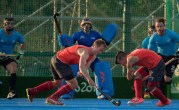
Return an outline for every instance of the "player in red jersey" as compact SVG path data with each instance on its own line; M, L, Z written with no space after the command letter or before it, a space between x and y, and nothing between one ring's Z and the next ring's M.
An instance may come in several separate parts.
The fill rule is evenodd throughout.
M170 100L164 96L160 89L159 90L156 86L160 81L162 78L163 77L165 68L165 64L163 60L159 55L154 52L150 50L144 49L137 49L128 54L128 55L124 52L123 51L119 51L116 56L116 64L119 64L123 66L126 66L127 70L127 72L126 76L128 80L131 80L134 76L134 81L135 97L127 103L130 105L134 105L139 104L144 102L144 100L142 97L142 78L148 75L149 74L142 74L142 72L136 72L133 67L136 66L142 66L148 69L149 71L150 77L148 77L148 81L147 88L150 93L155 97L159 99L160 101L155 104L158 106L162 106L169 105L171 102L171 100Z
M38 86L31 88L27 88L26 90L29 101L31 102L33 101L33 97L38 93L44 91L60 87L57 91L46 99L46 103L57 105L63 105L65 104L61 102L57 99L61 96L67 93L68 93L78 87L78 83L76 78L73 73L71 68L70 65L75 64L79 64L79 72L82 73L85 78L91 87L92 86L96 86L94 82L91 78L87 71L88 67L90 66L91 62L93 62L96 57L96 55L102 52L103 52L107 45L106 44L102 39L99 39L95 41L91 47L81 46L83 45L77 45L66 48L57 52L55 56L52 57L51 62L51 68L53 75L54 81L48 81L43 83ZM62 78L63 80L64 78L67 83L66 85L61 86L62 84Z

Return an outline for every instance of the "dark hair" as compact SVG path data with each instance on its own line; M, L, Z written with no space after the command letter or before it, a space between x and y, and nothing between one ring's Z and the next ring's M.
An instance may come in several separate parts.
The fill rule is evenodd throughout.
M156 26L152 25L148 28L153 29L155 29L155 27Z
M5 19L4 17L4 22L5 20L9 21L13 21L15 19L12 17L6 17Z
M165 22L164 18L158 18L155 20L155 24L157 22L162 22L165 26Z
M116 55L115 62L115 64L119 64L119 62L117 62L127 55L126 53L122 51L118 51Z
M151 34L151 32L153 33L153 32L156 32L155 25L153 25L148 28L148 33ZM154 31L152 32L152 31Z

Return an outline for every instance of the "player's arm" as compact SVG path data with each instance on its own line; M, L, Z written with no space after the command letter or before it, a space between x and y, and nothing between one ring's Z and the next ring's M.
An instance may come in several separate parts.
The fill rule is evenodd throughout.
M20 44L20 46L19 50L25 51L26 47L26 43L25 42L22 44Z
M22 58L23 58L26 47L26 43L24 38L20 33L19 35L18 38L19 36L18 41L20 44L17 55L16 59L18 60Z
M73 44L77 44L78 42L77 41L79 34L78 36L78 32L75 32L72 36L73 40Z
M25 39L19 32L18 34L18 38L17 43L18 41L20 45L19 48L20 51L24 51L26 48L26 44Z
M134 74L132 74L136 71L133 69L133 63L134 65L137 61L138 63L138 57L134 56L130 56L132 57L127 58L127 62L126 66L127 70L127 75L126 76L128 80L131 80L132 79Z
M149 50L153 50L153 51L157 52L157 45L155 41L155 37L152 35L150 38L149 42L148 47Z
M179 35L175 32L173 32L174 41L177 43L179 43Z
M88 65L86 61L88 59L89 55L87 50L82 48L81 48L77 50L77 54L80 56L79 65L79 72L83 74L83 75L86 79L88 81L89 85L94 86L95 86L95 83L94 82L91 78L87 71L87 67L86 66Z
M95 60L96 56L95 56L91 59L93 60L91 60L87 63L86 68L88 69L93 61Z

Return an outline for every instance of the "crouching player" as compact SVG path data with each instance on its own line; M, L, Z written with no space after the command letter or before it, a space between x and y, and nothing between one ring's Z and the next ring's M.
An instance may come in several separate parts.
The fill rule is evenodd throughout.
M70 65L75 64L79 64L79 72L83 74L90 86L97 86L87 72L87 70L89 66L94 60L99 53L103 52L106 47L106 43L103 40L99 39L95 41L91 47L81 46L83 45L77 45L66 48L63 50L58 51L55 56L52 57L51 62L51 68L53 75L54 81L48 81L41 84L35 87L26 89L27 95L28 98L30 102L32 102L35 95L41 92L45 91L60 87L58 90L46 99L46 103L56 105L65 105L57 99L61 96L70 92L79 86L76 78L70 66ZM65 85L61 86L61 85L62 83L62 79L65 79L66 83Z
M148 80L147 87L148 91L155 97L159 99L159 101L155 104L160 107L162 106L169 105L171 102L171 100L170 100L164 96L160 89L159 90L156 86L160 81L162 78L164 74L165 66L165 64L163 60L159 55L154 52L150 50L144 49L137 49L128 54L128 55L124 52L123 51L119 51L116 56L116 64L119 64L123 66L126 66L127 70L127 72L126 76L128 80L131 80L134 76L134 81L135 97L127 103L130 105L134 105L139 104L144 102L144 100L142 97L142 77L147 76L149 74L151 74L150 75L147 80ZM141 72L135 72L135 69L134 71L133 66L143 66L142 70L139 71ZM149 70L149 73L147 74L148 73L144 70L147 69Z
M115 36L117 32L117 26L114 24L107 25L105 29L104 30L102 35L93 29L92 21L89 19L85 17L81 22L80 24L81 30L77 32L74 33L72 37L70 37L66 35L63 34L62 36L58 37L58 40L59 44L65 47L68 47L74 44L74 43L78 43L78 45L83 45L88 47L92 46L93 42L97 40L98 39L104 39L104 41L108 44L110 44L111 41ZM114 94L114 92L112 76L109 63L105 61L100 61L99 57L98 59L97 57L92 63L90 66L91 70L94 72L95 76L95 82L99 87L102 91L111 96L115 95ZM74 91L64 95L60 98L66 99L70 99L73 98L74 94ZM78 70L78 66L72 65L71 67L75 74L75 76L77 76ZM96 90L96 94L98 99L105 99L106 97L102 95Z

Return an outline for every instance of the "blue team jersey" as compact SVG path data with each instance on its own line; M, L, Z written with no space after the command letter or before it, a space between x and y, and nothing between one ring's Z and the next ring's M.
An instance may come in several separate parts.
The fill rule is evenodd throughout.
M74 33L72 37L74 38L74 43L77 42L78 42L79 45L83 45L89 47L91 47L92 46L94 41L98 39L102 38L101 35L97 32L93 30L92 31L91 29L90 34L87 34L82 31L81 31Z
M178 48L178 44L177 44L179 41L179 35L177 35L174 31L167 29L165 29L164 35L160 36L156 33L154 33L151 37L149 41L149 45L148 49L152 50L163 55L168 56L176 54Z
M3 52L7 54L12 54L13 52L13 50L17 41L18 42L21 44L25 43L24 42L24 38L21 34L14 30L12 32L10 35L7 35L4 30L5 29L0 29L0 52Z
M148 47L150 36L147 36L142 42L142 48L147 49L148 49Z

